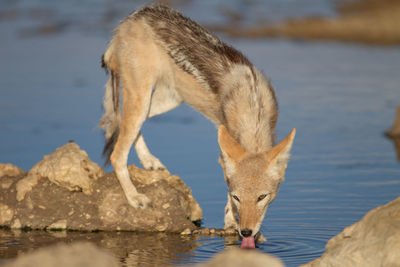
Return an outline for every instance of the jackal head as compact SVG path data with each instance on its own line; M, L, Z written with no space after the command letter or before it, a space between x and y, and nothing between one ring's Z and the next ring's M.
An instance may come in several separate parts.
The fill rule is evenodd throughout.
M228 199L232 203L232 207L238 216L238 232L244 238L252 237L254 243L254 237L258 232L268 207L277 195L280 183L284 180L284 176L289 158L291 148L295 135L295 129L283 140L268 151L257 154L247 152L228 132L225 126L220 126L218 130L218 139L221 150L221 155L220 162L222 166L229 190Z

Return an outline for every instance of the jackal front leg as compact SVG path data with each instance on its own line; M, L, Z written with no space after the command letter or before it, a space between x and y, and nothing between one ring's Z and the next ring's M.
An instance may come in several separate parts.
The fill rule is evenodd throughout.
M225 209L224 225L224 229L227 230L234 230L236 231L238 229L237 214L235 207L233 207L231 198L228 192L227 203Z

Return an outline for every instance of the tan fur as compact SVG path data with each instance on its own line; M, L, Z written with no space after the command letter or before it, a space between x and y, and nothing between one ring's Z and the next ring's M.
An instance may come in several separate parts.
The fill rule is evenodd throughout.
M147 118L166 112L185 102L198 110L218 126L218 139L221 149L220 162L229 188L228 199L225 211L225 228L236 228L240 234L243 229L251 230L253 236L258 232L268 206L276 196L285 172L295 131L273 148L275 137L274 130L277 119L277 105L273 89L263 74L252 65L240 52L225 44L194 22L175 11L163 6L153 6L144 8L133 13L119 25L103 57L103 64L111 73L111 78L107 85L104 100L105 113L102 121L107 141L106 149L111 152L110 159L128 201L132 206L146 208L150 203L149 197L139 193L131 182L127 168L128 153L133 144L144 169L166 168L149 150L139 129ZM123 100L121 111L119 105L119 80L121 81Z
M228 209L232 209L232 217L239 215L240 220L238 226L233 218L225 218L225 228L233 227L239 229L248 229L252 231L253 235L258 232L262 221L269 205L275 198L278 192L279 185L284 179L284 175L289 157L289 153L295 136L295 129L284 139L270 150L262 153L250 153L237 146L240 146L229 134L224 125L219 127L218 138L222 153L222 164L229 188L229 196L233 200L227 202L232 204ZM267 195L260 201L257 200L261 195Z

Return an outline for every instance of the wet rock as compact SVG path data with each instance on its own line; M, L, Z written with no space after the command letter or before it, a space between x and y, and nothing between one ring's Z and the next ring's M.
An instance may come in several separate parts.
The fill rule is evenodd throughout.
M0 199L1 225L13 228L52 229L87 230L165 231L179 233L187 229L191 231L197 228L193 222L202 219L202 210L191 194L191 191L178 176L170 175L168 171L146 171L134 166L129 166L129 170L132 180L139 192L147 195L152 201L152 207L145 209L136 209L130 206L114 173L103 174L103 170L95 163L90 160L85 152L79 149L78 144L70 143L59 148L53 153L47 156L30 170L27 175L12 177L9 187L0 187Z
M83 266L92 267L115 267L120 266L116 258L101 249L98 248L92 244L87 242L81 242L70 245L62 244L46 248L39 249L34 252L24 255L22 255L15 260L9 263L4 265L4 267L19 267L32 266L51 267L55 266L60 267L79 267Z
M63 219L65 220L60 220L55 222L49 226L47 228L51 230L63 230L67 229L67 220Z
M191 234L191 230L188 228L187 228L179 234L184 235L190 235Z
M25 194L35 186L41 178L47 178L55 184L71 191L82 191L86 194L91 194L93 190L93 183L104 174L102 168L90 160L86 152L80 149L78 145L72 142L56 149L56 151L48 155L44 156L43 160L38 163L28 172L28 176L17 183L17 198L20 202L24 198Z
M10 228L13 229L20 229L22 227L21 223L19 219L15 219L12 223Z
M236 240L239 240L239 235L236 229L225 229L207 228L199 228L194 230L189 234L194 235L210 236L217 235L222 237L226 237L231 236L236 238Z
M277 258L268 254L260 252L256 250L246 250L237 248L233 248L224 251L216 255L210 262L203 264L195 265L198 267L222 267L226 266L233 267L249 266L256 267L262 267L266 266L271 267L284 267L283 263Z
M329 240L326 246L326 252L319 258L307 264L302 267L337 266L399 266L400 260L400 197L383 206L378 207L370 211L358 222L344 229L343 232Z

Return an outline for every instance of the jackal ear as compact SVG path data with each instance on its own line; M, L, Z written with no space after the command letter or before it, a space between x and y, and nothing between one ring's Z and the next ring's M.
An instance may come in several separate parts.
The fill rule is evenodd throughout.
M265 154L265 157L268 163L268 167L267 168L269 172L272 172L273 176L275 176L283 180L283 179L290 156L290 152L296 132L296 129L293 129L290 134L281 141Z
M245 149L242 147L240 145L229 133L227 129L224 125L221 125L218 129L218 140L222 153L224 161L229 160L231 163L236 164L241 161L244 157L246 153Z

